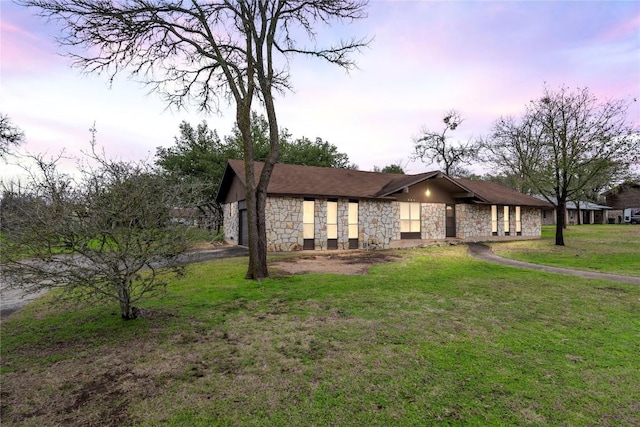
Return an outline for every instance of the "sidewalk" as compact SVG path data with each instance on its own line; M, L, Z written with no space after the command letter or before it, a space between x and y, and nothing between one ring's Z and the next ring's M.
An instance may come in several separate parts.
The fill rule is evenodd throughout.
M616 282L622 282L636 284L640 284L640 277L618 275L587 271L541 265L504 258L494 254L489 246L479 243L468 243L468 251L472 256L485 261L508 266L560 274L575 276L590 279L610 280Z

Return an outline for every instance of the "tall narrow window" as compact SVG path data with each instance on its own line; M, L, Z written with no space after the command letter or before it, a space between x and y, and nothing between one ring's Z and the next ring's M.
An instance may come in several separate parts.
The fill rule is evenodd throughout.
M337 236L337 223L338 219L337 206L338 205L337 201L328 201L327 204L327 247L329 249L338 249Z
M359 236L358 221L358 201L350 201L348 205L348 229L349 249L358 249L359 244L358 243Z
M303 200L303 249L309 250L313 250L315 247L314 242L315 204L315 200Z
M504 206L504 233L507 237L510 233L510 210L509 206Z
M521 220L521 207L516 205L515 210L515 221L516 233L518 236L522 235Z
M400 202L400 213L401 239L420 239L420 233L421 229L420 224L420 203L404 202Z
M492 205L491 208L491 227L492 235L497 236L498 234L498 220L497 209L497 205Z

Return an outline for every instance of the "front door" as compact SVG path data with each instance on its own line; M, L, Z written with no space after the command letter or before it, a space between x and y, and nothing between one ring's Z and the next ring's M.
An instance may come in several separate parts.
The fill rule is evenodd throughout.
M455 209L455 205L451 204L446 204L446 237L456 237L456 222Z

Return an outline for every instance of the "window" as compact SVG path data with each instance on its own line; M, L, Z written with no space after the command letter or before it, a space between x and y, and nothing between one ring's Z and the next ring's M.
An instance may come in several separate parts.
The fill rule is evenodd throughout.
M491 208L491 227L492 235L497 236L498 234L498 222L497 209L497 205L492 205Z
M400 202L400 213L401 239L420 239L420 203L406 202Z
M522 235L521 222L521 207L516 205L515 210L515 221L516 233L518 236Z
M314 240L315 200L303 200L303 249L310 249L315 249Z
M338 218L337 207L337 201L328 201L327 204L327 247L329 249L338 249L337 236L337 222Z
M348 229L349 249L357 249L358 247L359 232L358 227L358 201L350 201L348 205Z
M510 234L510 210L509 206L504 206L504 235L507 236Z

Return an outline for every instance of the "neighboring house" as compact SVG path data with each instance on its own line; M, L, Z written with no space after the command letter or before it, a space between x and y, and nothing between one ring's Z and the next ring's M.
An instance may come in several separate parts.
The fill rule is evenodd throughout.
M173 207L170 212L171 222L191 226L195 226L197 227L204 223L204 216L201 211L196 208L187 208Z
M568 201L566 205L565 216L565 225L586 224L604 224L608 222L610 207L588 202L578 202ZM542 225L549 225L556 224L556 214L555 207L550 207L550 208L542 210ZM580 223L579 220L580 216L582 217ZM555 199L551 200L555 203Z
M541 209L550 207L549 203L491 182L451 178L439 171L407 175L282 164L276 164L268 186L266 212L267 247L269 251L389 248L419 246L435 241L450 239L474 241L539 238L541 233ZM229 159L216 200L223 205L225 240L231 244L247 245L247 217L244 184L245 180L244 162ZM256 178L264 165L256 161Z
M609 190L603 194L607 206L611 207L610 218L614 219L616 223L624 222L624 211L633 208L640 208L640 182L631 182L622 184Z

